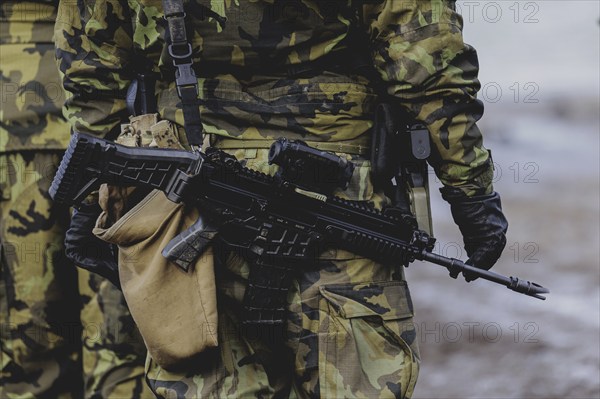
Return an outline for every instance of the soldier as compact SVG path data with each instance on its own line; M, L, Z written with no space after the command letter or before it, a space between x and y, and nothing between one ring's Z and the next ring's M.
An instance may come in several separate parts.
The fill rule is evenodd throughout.
M45 1L3 2L0 7L0 71L2 102L0 114L0 209L1 249L0 311L1 351L0 397L79 398L83 396L135 398L144 393L143 366L145 351L119 290L101 277L77 269L65 258L63 242L70 211L52 205L48 193L49 186L68 141L70 128L66 120L60 116L65 97L54 58L53 27L56 20L58 1Z
M375 107L379 101L390 101L397 110L407 112L428 128L432 145L430 163L445 186L442 192L462 233L471 263L490 269L504 248L507 223L501 211L499 196L492 189L492 163L476 124L484 108L476 98L478 65L475 50L462 42L462 20L450 0L315 1L311 0L186 1L184 14L175 0L134 2L119 0L78 1L62 1L57 30L57 54L66 89L73 95L66 105L66 114L78 131L116 139L120 124L128 121L126 92L142 63L157 76L156 93L159 116L176 124L182 144L199 129L198 109L202 124L213 146L229 151L251 168L272 174L266 161L268 148L276 136L303 140L351 157L357 166L349 189L338 194L357 201L372 201L378 208L390 201L371 180L368 151ZM240 329L241 310L249 264L234 253L215 251L219 347L203 352L182 370L165 369L150 357L146 365L147 380L158 397L411 397L417 379L419 360L412 305L401 265L391 268L335 248L322 255L318 268L301 271L290 293L285 335L280 340ZM185 65L188 40L200 90L191 97L176 87L173 59ZM166 23L164 9L172 10L167 19L185 18L187 32ZM169 42L179 40L178 47L168 48ZM369 67L358 56L363 50Z

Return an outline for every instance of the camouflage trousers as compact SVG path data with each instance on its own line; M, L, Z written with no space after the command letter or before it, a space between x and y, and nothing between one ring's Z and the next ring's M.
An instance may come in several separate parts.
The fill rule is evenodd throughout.
M215 269L216 273L219 347L203 352L183 371L164 370L149 357L146 364L148 383L157 396L165 398L377 398L403 398L412 396L419 369L419 355L413 318L413 309L402 266L385 266L342 250L333 249L323 255L317 264L299 272L288 295L288 309L285 327L280 330L241 327L242 305L250 264L238 255L215 248ZM247 161L248 166L266 173L273 172L265 159L266 150L235 155L240 159L252 153L252 159ZM346 192L353 192L352 199L377 201L372 189L358 183ZM365 181L360 175L368 176L368 171L359 165L355 171L359 181Z
M169 398L349 398L354 397L377 398L402 398L411 396L417 378L419 357L410 295L400 270L379 265L368 259L358 258L344 251L337 251L337 260L322 260L318 266L302 273L293 286L289 296L288 318L284 331L240 327L241 305L249 265L238 256L230 255L224 264L218 265L217 280L219 294L217 299L219 315L218 328L219 348L201 354L184 372L170 372L162 369L149 358L147 362L149 384L158 397Z
M121 291L109 281L98 275L79 269L79 286L82 303L81 319L83 330L82 338L83 342L82 354L85 396L91 398L132 399L138 399L155 398L145 381L144 370L144 363L146 355L146 349L142 338L130 314Z
M0 317L1 351L0 398L79 398L83 397L104 398L133 398L152 397L144 381L143 370L145 350L119 290L100 277L78 269L65 258L63 240L70 216L68 209L54 208L48 194L48 189L62 155L60 151L24 152L0 155L0 218L1 244Z
M54 209L48 194L48 189L60 158L60 152L23 152L0 156L1 228L1 258L0 307L2 346L0 397L18 398L31 397L69 397L78 398L82 396L80 302L77 286L77 269L64 257L63 238L69 219L68 209Z

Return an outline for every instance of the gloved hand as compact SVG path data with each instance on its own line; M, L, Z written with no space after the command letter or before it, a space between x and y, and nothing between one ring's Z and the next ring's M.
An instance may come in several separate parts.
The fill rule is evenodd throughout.
M74 209L69 227L65 236L65 253L67 257L79 267L100 275L106 278L115 285L120 288L116 252L111 244L105 242L96 237L92 232L98 217L102 210L97 203L81 205L78 209Z
M451 206L451 212L454 220L462 233L465 249L469 258L466 263L488 271L496 262L500 256L506 244L506 234L508 227L508 223L502 211L500 195L496 192L486 195L476 195L469 198L462 190L452 187L445 187L440 189L442 196ZM472 281L477 277L468 274L464 276L467 282ZM455 279L458 273L451 274Z

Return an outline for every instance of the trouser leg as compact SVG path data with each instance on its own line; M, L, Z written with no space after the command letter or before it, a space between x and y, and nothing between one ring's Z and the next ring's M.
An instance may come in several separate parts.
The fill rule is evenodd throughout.
M81 343L81 328L79 320L79 297L75 267L65 258L63 244L65 229L69 219L68 210L54 207L48 194L48 189L60 158L60 152L24 152L1 156L2 175L0 208L1 250L0 314L2 326L2 350L0 388L0 397L69 397L78 398L82 396Z
M141 336L130 314L121 291L109 281L98 275L79 268L79 286L82 303L81 319L83 327L83 348L82 353L83 363L85 396L92 398L121 398L125 399L148 398L154 397L145 381L144 366L146 355L146 349Z

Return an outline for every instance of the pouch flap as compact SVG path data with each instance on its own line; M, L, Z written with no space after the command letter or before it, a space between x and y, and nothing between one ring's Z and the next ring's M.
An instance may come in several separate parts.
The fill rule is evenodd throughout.
M324 285L319 288L321 294L343 317L348 318L371 316L377 316L385 320L390 320L408 318L414 315L412 303L407 285L405 281L386 281L382 282L358 283Z

